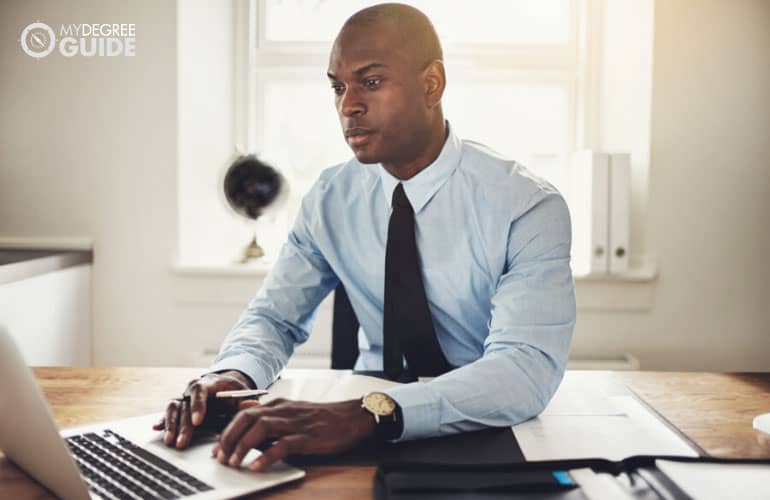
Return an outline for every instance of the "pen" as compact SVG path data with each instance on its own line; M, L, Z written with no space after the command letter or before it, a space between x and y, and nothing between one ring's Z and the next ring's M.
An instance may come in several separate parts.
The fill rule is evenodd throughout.
M251 398L258 399L260 396L268 394L268 390L253 389L255 390L244 390L222 391L217 392L213 397L217 399L238 398ZM180 400L190 401L190 395L186 393ZM211 395L208 399L212 399Z
M250 398L257 397L268 394L268 390L253 389L255 390L244 390L222 391L217 392L215 396L217 398Z

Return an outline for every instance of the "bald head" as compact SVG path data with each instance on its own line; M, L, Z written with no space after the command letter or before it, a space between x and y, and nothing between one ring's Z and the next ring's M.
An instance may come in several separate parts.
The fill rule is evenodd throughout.
M426 15L418 9L404 4L394 3L385 3L369 7L355 13L345 22L334 44L338 43L345 31L361 29L367 30L377 26L386 26L392 29L401 48L412 57L417 66L421 68L436 60L443 61L443 53L438 36L433 25Z
M359 11L347 20L336 39L331 51L327 73L335 96L335 105L346 140L360 162L366 164L381 163L384 168L400 179L407 179L431 163L438 155L447 137L441 102L446 80L441 47L435 30L426 16L415 8L401 4L381 4Z

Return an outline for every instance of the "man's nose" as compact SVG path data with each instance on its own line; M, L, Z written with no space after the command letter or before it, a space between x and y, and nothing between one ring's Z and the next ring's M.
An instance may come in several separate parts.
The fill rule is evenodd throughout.
M348 87L340 98L338 106L339 106L339 112L346 117L350 117L363 115L366 111L366 106L360 95L355 89Z

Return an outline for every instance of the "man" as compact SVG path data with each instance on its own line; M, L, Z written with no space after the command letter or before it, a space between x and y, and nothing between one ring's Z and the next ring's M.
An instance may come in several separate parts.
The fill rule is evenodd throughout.
M541 412L562 378L575 321L574 285L570 268L570 220L563 198L552 186L532 175L522 166L497 156L480 145L458 139L444 119L441 103L446 81L440 44L430 21L417 9L397 4L381 4L356 13L344 25L333 45L327 70L344 135L356 158L324 171L303 200L302 207L272 272L226 339L210 373L188 385L191 402L172 400L158 429L165 429L165 444L179 448L188 446L193 430L204 419L206 396L220 390L267 387L284 367L295 346L308 339L315 308L340 281L344 284L362 328L357 370L383 370L390 375L441 375L428 382L405 384L361 400L324 404L281 400L262 405L244 404L212 450L221 463L237 467L248 450L269 438L276 443L248 467L257 471L290 454L331 453L347 450L369 436L398 441L518 423Z

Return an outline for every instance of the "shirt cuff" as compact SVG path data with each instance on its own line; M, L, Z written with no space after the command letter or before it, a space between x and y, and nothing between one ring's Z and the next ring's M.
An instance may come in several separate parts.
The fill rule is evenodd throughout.
M382 391L389 396L401 407L403 419L403 433L392 442L404 441L437 435L440 424L440 396L429 388L426 383L416 382L393 387Z
M254 382L257 389L266 389L273 381L260 367L259 360L248 354L242 353L228 356L215 362L209 369L209 373L230 370L237 370L244 373Z

